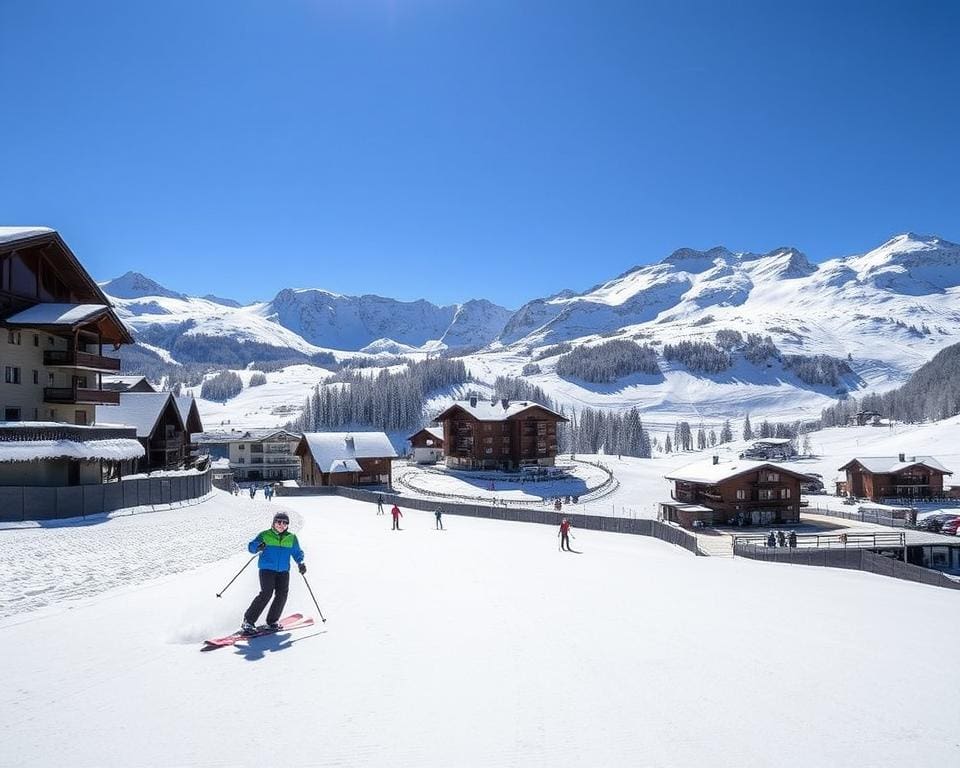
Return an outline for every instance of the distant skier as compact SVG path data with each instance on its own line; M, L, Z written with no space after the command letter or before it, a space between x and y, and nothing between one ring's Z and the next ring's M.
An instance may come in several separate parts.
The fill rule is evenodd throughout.
M391 513L393 521L393 525L392 530L401 530L399 526L399 518L403 516L398 506L395 503L391 510Z
M256 490L256 486L252 484L249 490L250 498L253 499L255 498Z
M572 551L570 545L569 539L570 535L571 524L567 518L563 518L558 534L561 540L560 546L561 550Z
M241 633L251 634L257 631L256 624L266 604L273 597L266 619L268 628L276 629L287 599L289 584L290 557L296 560L300 574L305 574L304 553L299 544L297 537L289 531L289 518L286 512L279 512L274 515L271 528L260 533L248 544L248 550L252 553L260 552L258 563L259 570L260 592L254 599L245 613L241 626Z
M384 515L383 502L383 496L378 493L377 500L377 515Z
M442 518L443 510L441 506L438 506L435 511L435 529L443 530Z

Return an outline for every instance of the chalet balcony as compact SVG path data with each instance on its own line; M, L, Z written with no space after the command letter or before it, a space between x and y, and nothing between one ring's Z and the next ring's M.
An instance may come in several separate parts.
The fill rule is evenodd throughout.
M268 452L263 455L263 464L277 466L296 466L300 465L300 458L294 456L272 455Z
M71 387L44 387L44 402L52 404L82 404L105 405L118 405L120 393L116 391Z
M120 371L121 363L119 359L73 350L45 350L43 354L44 366L77 369L115 373Z
M157 450L172 451L182 449L185 445L182 437L173 437L166 439L159 439L155 440L150 443L151 450Z

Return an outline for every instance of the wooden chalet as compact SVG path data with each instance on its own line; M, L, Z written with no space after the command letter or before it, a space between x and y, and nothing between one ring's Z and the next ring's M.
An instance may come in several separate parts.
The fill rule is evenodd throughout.
M554 466L557 453L557 424L569 421L563 416L537 403L504 399L488 401L472 398L464 401L458 401L436 416L434 420L442 425L446 466L460 468L488 468L512 470L525 466Z
M691 528L697 522L707 525L742 524L766 525L771 524L794 524L799 522L801 483L808 479L806 475L769 462L742 460L722 462L715 456L710 460L685 466L665 478L674 482L674 490L670 493L674 503L661 503L661 515L666 519Z
M894 457L856 457L838 469L847 474L843 487L846 495L858 498L867 498L876 502L889 498L912 499L939 498L944 496L944 476L953 474L932 456L908 456L902 453Z
M383 485L390 487L392 483L392 461L398 455L384 432L329 432L325 433L304 433L295 451L301 460L300 481L301 486L333 486Z
M421 464L435 463L443 459L444 451L444 436L442 427L425 427L407 438L412 446L413 459L416 463Z
M184 465L186 460L185 447L189 440L185 436L186 429L174 398L170 392L154 393L124 392L119 394L119 405L110 409L97 409L97 425L123 424L135 427L137 439L141 442L146 453L139 468L144 471L175 469Z
M194 397L181 395L173 398L184 426L183 437L183 455L186 463L191 466L195 463L199 455L198 445L192 441L192 435L203 433L203 427L198 408Z
M118 403L118 393L101 388L102 374L116 374L120 368L120 359L104 356L104 347L133 343L132 336L116 315L109 301L57 232L46 228L23 228L1 227L0 232L0 323L5 329L4 335L2 394L5 421L46 421L84 425L92 423L94 407Z

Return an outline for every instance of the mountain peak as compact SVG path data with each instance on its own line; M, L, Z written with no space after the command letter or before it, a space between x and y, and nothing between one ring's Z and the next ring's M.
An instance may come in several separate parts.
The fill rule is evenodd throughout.
M187 299L185 295L166 288L150 278L138 272L129 271L121 276L99 284L100 288L110 296L125 299L136 299L146 297L161 297L179 299Z

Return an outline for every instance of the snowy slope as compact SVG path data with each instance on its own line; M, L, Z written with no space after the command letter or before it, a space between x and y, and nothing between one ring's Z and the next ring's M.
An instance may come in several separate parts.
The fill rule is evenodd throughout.
M270 505L218 493L215 500L181 513L165 512L49 529L1 531L0 565L18 576L19 611L0 623L0 654L8 659L0 692L0 752L4 766L134 767L275 765L446 768L450 766L706 766L746 768L769 766L949 765L956 760L955 681L949 665L931 662L931 638L954 638L960 629L956 592L862 573L719 558L699 558L657 540L576 530L577 556L558 552L553 527L445 516L446 532L435 531L431 514L406 510L398 533L370 505L339 498L278 499ZM232 630L256 589L256 573L248 568L219 601L214 596L248 559L243 546L282 507L288 509L307 556L308 576L328 622L316 628L254 640L244 647L199 653L200 640ZM317 615L302 580L294 573L288 608ZM86 598L44 588L63 581L82 583ZM184 569L146 582L161 561ZM201 559L184 559L183 529ZM215 563L205 554L232 550L237 554ZM30 612L30 602L37 594L49 607Z

